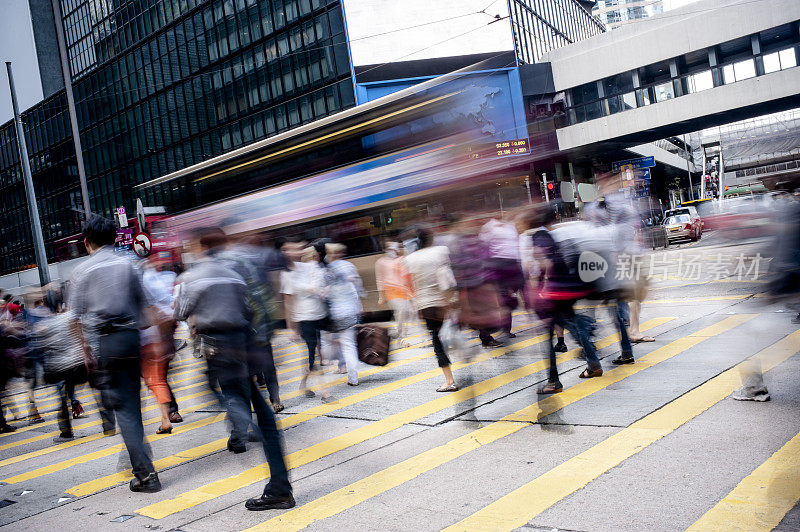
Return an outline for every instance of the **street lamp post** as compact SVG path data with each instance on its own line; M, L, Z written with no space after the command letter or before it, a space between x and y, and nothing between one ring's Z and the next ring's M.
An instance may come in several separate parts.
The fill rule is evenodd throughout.
M22 166L25 189L29 214L32 224L34 243L34 248L41 286L49 285L50 277L39 214L31 172L23 127L19 111L13 77L11 62L6 62L7 73L11 95L20 161Z

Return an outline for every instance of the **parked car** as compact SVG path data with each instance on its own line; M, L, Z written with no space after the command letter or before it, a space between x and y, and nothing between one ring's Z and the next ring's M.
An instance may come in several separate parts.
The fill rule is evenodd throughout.
M663 224L666 230L667 238L669 242L677 240L686 239L693 241L697 241L701 238L702 230L699 219L693 220L690 214L680 214L667 217Z

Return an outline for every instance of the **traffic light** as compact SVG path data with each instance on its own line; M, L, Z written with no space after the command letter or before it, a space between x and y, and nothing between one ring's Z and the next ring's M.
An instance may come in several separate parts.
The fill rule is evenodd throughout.
M553 191L555 187L554 183L547 183L547 187L548 191Z

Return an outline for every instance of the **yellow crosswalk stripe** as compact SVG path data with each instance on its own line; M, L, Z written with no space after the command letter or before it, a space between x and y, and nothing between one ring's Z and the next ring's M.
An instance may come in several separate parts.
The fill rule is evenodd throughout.
M75 439L70 441L66 441L47 447L19 455L0 460L0 467L9 465L33 458L36 458L57 451L98 440L106 436L102 432L99 433ZM185 413L191 413L217 403L216 399L194 405L185 409ZM160 423L162 417L159 415L143 421L143 426L148 426L156 423ZM26 443L43 439L51 438L51 434L46 434L40 436L28 439ZM210 393L206 391L196 394L198 396ZM98 420L92 425L98 425L102 422Z
M124 444L117 444L112 446L53 464L45 466L0 480L5 483L10 484L26 481L64 470L71 467L101 458L113 455L126 448ZM172 435L175 435L206 426L224 419L225 414L221 414L178 426L173 430ZM153 434L145 437L145 442L152 442L170 436L170 434L157 435Z
M587 450L577 455L445 530L449 531L496 530L512 530L522 526L545 510L621 463L704 412L729 395L740 385L739 369L737 365L669 403ZM751 357L761 359L764 372L773 368L800 350L800 331L797 331Z
M691 526L688 531L694 532L723 530L727 532L740 531L744 532L769 531L773 530L790 510L795 507L800 499L800 433L783 446L766 461L745 478L723 499Z
M335 410L358 403L405 386L428 379L440 374L439 369L434 369L356 393L326 404L319 405L308 410L282 418L278 422L279 428L287 428L329 413ZM211 442L153 462L157 470L185 462L200 456L225 449L228 438L221 438ZM77 496L88 495L131 479L131 472L128 470L89 481L69 489L65 492ZM499 356L507 352L546 340L546 334L537 337L519 342L508 347L499 348L476 356L470 363L453 364L454 369ZM395 362L395 366L433 356L428 352ZM386 366L373 368L373 372L388 370L392 364ZM303 393L298 390L295 394Z
M69 442L64 442L42 449L0 461L0 466L17 463L26 459L40 456L55 451L96 440L103 437L102 433ZM47 439L58 435L61 431L54 431L6 444L0 446L0 451ZM360 372L361 377L431 356L429 352L423 355L401 360L383 367L376 367ZM206 395L211 391L205 390L186 396L177 395L179 391L206 385L205 380L191 385L173 389L180 402ZM73 426L73 430L78 430L95 426L101 425L103 421L99 419ZM312 387L318 389L338 383L344 382L347 378L340 378L335 381ZM215 403L215 401L211 401L186 409L187 413ZM284 394L284 400L299 396L304 391L299 390ZM142 407L143 413L159 409L158 403ZM280 381L279 385L283 385L298 381L301 377ZM145 425L160 421L160 415L144 421ZM58 420L53 420L28 428L40 428L45 425L54 424ZM410 346L393 351L394 355L407 350L415 348L415 346ZM177 381L172 381L172 385L195 378L191 377ZM86 410L86 414L96 413L98 409ZM526 326L522 325L514 329L519 330Z
M247 531L268 530L300 530L319 520L332 516L413 479L424 473L488 444L525 428L537 420L625 378L627 374L618 378L613 374L618 370L611 370L599 378L595 378L568 389L557 396L550 396L490 424L392 466L251 528ZM643 332L665 322L664 320L652 320L639 327ZM577 349L561 355L567 359L575 357ZM634 366L636 370L641 371L651 366L646 363ZM598 347L609 345L610 341L603 341ZM576 392L575 388L583 388Z
M57 388L53 385L40 390L36 390L37 408L43 418L54 417L58 414L57 410L48 412L48 408L60 408L60 401ZM172 365L169 372L170 385L184 382L188 379L174 380L174 378L192 372L196 371L197 367L204 364L204 360L188 357L180 363ZM86 385L81 385L76 388L76 399L81 400L84 407L96 405L95 390ZM24 395L23 402L19 402L13 399L14 403L4 405L10 409L22 409L28 407L27 396L22 392L17 392L17 395ZM24 427L19 427L15 433L7 433L0 435L1 439L29 430L37 430L42 427L41 423ZM300 356L275 364L278 366L307 359L306 356ZM305 352L301 349L274 358L277 359ZM149 398L149 391L143 384L142 389L142 400ZM285 373L305 366L301 364L279 373ZM86 411L87 414L97 412L96 410ZM54 420L48 424L54 424L57 420ZM49 400L50 402L42 403Z
M0 445L0 450L4 450L55 437L60 434L60 430L56 430L21 440L15 441L11 443ZM73 431L98 426L102 424L102 419L96 419L77 425L73 425ZM185 396L176 396L177 399L184 401L207 395L212 392L206 390ZM187 412L191 412L217 402L213 401L192 406L181 410ZM20 461L18 456L0 461L0 467L12 463ZM159 404L154 404L142 408L142 414L159 409ZM146 425L161 420L160 412L157 416L144 420L143 424ZM70 443L76 444L93 440L87 439L90 437L81 437ZM6 460L15 460L12 462L6 462Z
M53 425L57 423L58 410L42 414L42 418L53 418L37 424L17 428L16 432L3 434L2 436L7 437L18 435L21 433L33 430L39 430L43 427ZM170 386L194 380L203 376L201 373L194 373L188 377L177 380L170 379ZM172 389L174 393L196 387L207 385L207 381L204 379L190 385ZM143 412L153 410L158 408L158 404L154 402L141 408ZM142 397L142 401L146 403L155 399L143 390ZM84 415L89 415L99 412L99 407L92 409L85 409ZM84 407L89 407L96 404L96 400L83 402ZM14 444L7 444L3 446L0 446L0 450L14 446ZM83 425L73 427L77 429L81 428L85 425Z
M287 455L286 460L288 469L293 469L394 430L412 422L531 375L546 368L548 360L542 360L490 378L447 395L410 408L364 426ZM157 519L163 518L257 482L265 480L267 465L262 464L230 477L218 480L182 494L175 498L162 501L136 510L142 515ZM471 361L453 364L452 369L457 370L503 354L509 349L500 348L476 357ZM432 370L384 386L394 389L438 375L439 370ZM513 347L520 349L546 340L548 335L542 335L517 343ZM605 346L618 340L618 334L613 334L599 343ZM577 349L563 355L562 361L577 357ZM380 390L383 386L374 389Z
M58 397L58 390L56 384L40 387L35 390L35 397L37 400L43 400L55 397ZM173 372L190 363L189 359L185 359L173 364L170 367ZM76 392L84 392L83 388L88 388L88 385L81 385L76 388Z

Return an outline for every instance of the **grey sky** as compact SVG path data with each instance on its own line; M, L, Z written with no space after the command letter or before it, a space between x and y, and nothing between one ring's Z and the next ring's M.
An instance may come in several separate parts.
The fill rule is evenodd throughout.
M4 123L11 119L13 115L11 100L5 66L6 60L12 63L20 108L21 112L42 100L42 89L38 69L29 9L27 0L0 0L0 8L3 12L0 16L0 76L0 124Z

